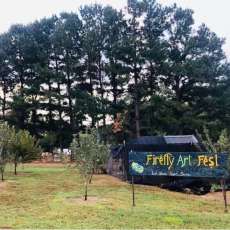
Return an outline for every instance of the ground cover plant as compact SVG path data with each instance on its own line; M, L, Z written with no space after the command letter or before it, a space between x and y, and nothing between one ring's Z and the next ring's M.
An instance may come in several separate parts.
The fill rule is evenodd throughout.
M18 176L14 176L12 170L14 166L8 166L6 173L8 180L0 184L0 201L1 205L0 214L0 228L110 228L204 228L208 229L213 228L230 228L230 214L223 211L223 202L221 194L201 196L172 192L155 187L143 186L136 185L136 207L132 208L131 185L113 177L105 175L96 175L89 190L89 197L95 198L84 202L82 195L84 190L80 174L76 173L76 168L67 167L62 165L52 164L48 165L36 164L30 164L18 167Z

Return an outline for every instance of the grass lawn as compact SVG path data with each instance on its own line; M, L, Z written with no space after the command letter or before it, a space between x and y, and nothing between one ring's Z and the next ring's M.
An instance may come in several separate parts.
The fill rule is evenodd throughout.
M145 186L136 186L136 208L131 207L131 186L112 177L105 175L95 176L89 188L89 195L91 198L89 202L83 202L81 198L83 194L82 182L80 177L75 170L64 166L57 166L28 165L19 168L19 175L15 177L10 171L6 173L7 182L0 183L0 228L118 228L208 228L230 228L230 214L223 213L223 201L221 196L196 196L172 192L155 187Z

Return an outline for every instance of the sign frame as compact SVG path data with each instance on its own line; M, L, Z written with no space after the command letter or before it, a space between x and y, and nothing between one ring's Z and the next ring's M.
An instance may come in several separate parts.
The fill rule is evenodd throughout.
M230 158L228 153L221 153L199 152L155 152L155 155L151 154L150 153L154 153L153 151L149 152L145 151L145 152L136 151L130 150L128 153L128 171L132 178L132 194L133 206L135 206L134 180L134 176L150 176L188 177L195 178L212 178L219 179L221 184L223 197L224 201L224 211L228 213L227 205L226 184L226 180L229 175L230 162ZM171 154L171 156L180 155L186 156L188 167L193 168L200 166L201 170L197 173L183 174L173 173L169 170L172 166L174 162L175 157L172 164L172 159L167 158L167 155L162 154ZM164 166L164 170L160 173L155 173L149 174L149 170L145 175L145 170L144 166L139 164L141 162L135 162L135 158L130 160L130 156L135 153L139 154L141 153L147 155L148 152L149 156L147 159L146 163L148 163L149 167L154 166L157 168L157 162L160 166ZM184 162L185 165L185 161L177 158L175 162L180 163L182 167ZM192 159L192 155L196 159L193 164L191 163ZM210 174L214 169L216 174ZM168 166L168 170L169 171L165 170ZM206 172L209 175L205 175ZM176 173L178 169L177 167ZM220 174L216 173L219 172Z
M157 176L182 177L203 178L226 179L229 175L228 169L229 161L229 157L228 153L221 153L199 152L160 152L134 151L132 150L128 152L128 171L131 176Z

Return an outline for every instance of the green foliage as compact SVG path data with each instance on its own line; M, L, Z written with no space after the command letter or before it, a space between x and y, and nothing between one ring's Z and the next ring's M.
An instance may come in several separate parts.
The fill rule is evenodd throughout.
M108 146L99 143L97 134L96 130L92 129L90 133L84 133L86 134L81 133L79 136L79 139L75 137L71 145L71 150L74 154L76 162L76 166L83 177L85 182L85 200L87 200L87 186L91 179L93 174L102 167L105 166L109 151Z
M83 134L83 133L80 134L79 139L75 137L71 145L71 150L74 153L77 164L77 166L82 174L87 178L91 176L91 174L99 170L104 166L105 166L108 155L109 150L108 146L103 144L99 142L96 130L92 129L90 133Z
M23 130L16 131L14 127L10 127L7 123L0 123L0 169L2 177L2 181L3 180L3 176L6 164L12 162L14 163L15 167L15 174L17 174L16 168L17 169L18 162L29 162L38 158L39 158L39 153L41 153L41 150L38 143L34 137L30 135L29 131Z
M7 33L0 35L0 85L2 92L0 99L1 118L18 129L25 129L38 138L43 137L42 144L45 149L61 148L69 146L73 134L86 130L86 125L91 128L99 124L106 131L107 121L109 116L115 119L118 113L127 116L124 133L131 134L128 136L151 135L158 133L179 134L193 134L196 129L201 131L204 125L212 129L211 138L216 140L223 129L230 131L230 104L228 99L230 95L230 66L223 49L224 39L220 38L205 25L201 25L195 28L192 10L179 7L175 5L166 7L153 0L128 0L126 9L119 11L109 6L105 7L97 4L81 7L77 13L64 13L34 22L29 25L13 25Z
M224 152L229 152L230 155L230 137L228 133L227 129L223 129L225 130L222 130L221 134L217 143L218 145L219 151Z
M30 161L32 161L40 158L41 150L41 149L38 142L35 138L36 137L31 136L29 132L25 130L20 130L17 132L13 131L13 135L12 136L10 149L11 153L10 157L14 164L15 168L15 176L17 173L17 167L18 163L32 162Z
M202 134L200 134L197 130L197 134L200 139L208 151L211 152L217 153L220 152L229 152L230 154L230 137L227 130L225 129L222 130L220 135L216 141L210 136L210 132L208 128L205 126L204 125Z
M57 139L57 135L55 133L51 132L46 132L42 139L41 138L39 142L43 150L47 152L53 152L54 149L56 145Z
M212 192L218 192L222 190L222 186L219 184L212 184L211 191Z
M14 129L13 129L6 123L2 123L1 121L0 126L0 169L2 180L4 179L4 174L5 168L7 163L9 163L11 155L12 151L11 153L12 140L13 140Z
M14 156L19 159L20 158L23 163L32 161L40 158L41 149L38 142L35 138L36 137L31 136L29 132L25 130L18 130L20 131L16 132L13 138L11 145L11 150Z
M209 152L212 152L217 153L217 149L215 144L213 140L211 139L209 130L205 125L204 127L204 131L203 129L205 140L204 138L204 143Z

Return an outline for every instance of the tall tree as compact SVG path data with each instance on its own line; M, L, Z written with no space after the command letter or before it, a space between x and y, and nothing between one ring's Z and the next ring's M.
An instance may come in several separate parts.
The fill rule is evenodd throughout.
M115 119L117 114L123 112L125 103L123 99L125 91L125 86L127 83L127 77L128 69L124 65L122 61L123 52L122 51L122 40L124 36L127 26L123 13L120 10L119 12L111 7L106 7L104 10L104 24L106 36L105 39L105 54L106 60L105 67L105 71L109 80L109 90L112 97L111 109L110 110Z
M1 104L2 116L1 116L3 120L6 120L6 111L10 110L9 109L9 99L11 92L12 92L15 85L15 79L12 73L11 68L9 61L8 54L9 50L10 42L8 34L4 34L0 36L0 84L2 91L0 98L1 96Z
M196 119L204 112L204 106L200 112L198 111L200 107L197 102L203 101L204 98L207 98L211 89L216 87L220 78L226 75L224 65L225 67L226 59L222 48L224 40L217 37L217 35L209 30L205 25L200 26L197 31L193 27L194 22L191 10L179 8L175 5L171 8L170 19L170 26L167 33L168 39L168 50L165 72L160 78L164 85L171 90L171 98L177 102L179 106L190 106L194 112L192 116ZM184 114L178 109L174 116L181 120ZM182 122L179 133L184 133L184 125ZM191 127L190 132L194 129Z
M144 38L144 45L145 47L143 53L143 57L145 60L145 74L144 79L145 77L146 92L147 96L154 96L159 90L159 76L164 73L165 66L165 62L167 58L167 51L168 45L167 47L168 42L165 34L170 25L169 17L171 10L169 7L164 7L154 1L156 0L146 1L146 14L144 20L143 32Z
M33 81L29 84L33 87L29 88L34 92L29 93L34 95L30 100L32 106L33 106L31 119L33 126L36 126L36 122L39 120L39 123L41 132L48 129L51 132L55 127L54 117L55 113L54 108L54 97L55 93L53 91L53 84L55 84L54 74L52 71L52 61L51 56L53 51L53 47L51 39L52 34L54 33L55 25L58 17L54 16L48 19L43 19L32 24L30 27L31 32L33 35L37 49L37 54L36 52L37 59L34 65L35 73L36 71L36 76L31 80ZM38 118L40 117L40 112L38 115L37 112L38 108L45 112L45 122Z
M101 101L107 102L105 99L108 82L105 76L105 65L103 55L104 57L105 42L106 32L105 34L104 17L104 8L100 5L94 4L96 5L86 6L81 8L80 11L83 22L83 29L84 33L83 40L83 46L85 57L86 81L89 85L90 94L93 95L99 96ZM105 127L106 123L106 114L105 109L101 109L102 113L103 126ZM99 118L95 117L92 117L92 126L94 126L97 119ZM101 104L104 106L104 103Z
M141 135L140 114L140 106L142 90L141 91L142 85L142 78L141 78L143 67L144 61L142 53L144 48L143 39L143 33L141 23L141 18L146 9L145 1L132 0L128 0L128 15L129 17L127 21L127 28L126 33L123 40L123 61L129 70L129 90L133 99L134 108L135 112L135 134L137 138Z
M73 104L73 98L74 86L79 83L79 79L82 74L81 60L82 54L81 38L82 28L82 24L79 18L76 14L70 13L72 14L63 13L59 19L57 23L54 36L56 40L56 45L58 42L59 48L59 54L58 54L62 72L63 82L65 86L65 91L66 106L64 107L66 116L69 120L70 127L73 133L78 132L79 121L77 121L74 113Z
M9 65L11 69L11 72L15 79L16 89L13 102L12 103L12 108L14 116L14 120L17 122L14 124L20 128L27 128L28 119L27 100L25 92L29 85L29 81L33 78L34 74L33 67L34 62L36 61L35 48L32 35L29 30L29 27L24 26L20 25L12 26L8 34L9 38L9 50L8 55L9 61Z

